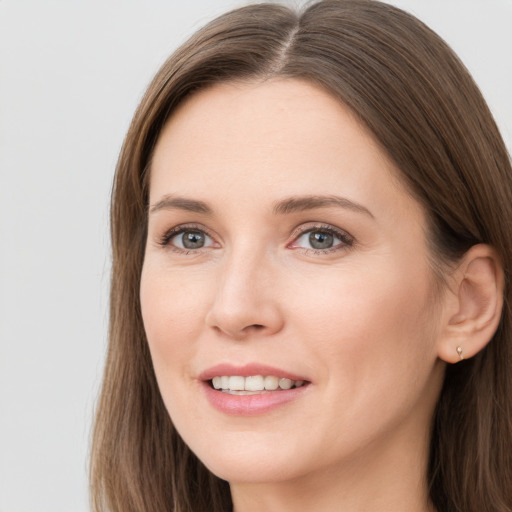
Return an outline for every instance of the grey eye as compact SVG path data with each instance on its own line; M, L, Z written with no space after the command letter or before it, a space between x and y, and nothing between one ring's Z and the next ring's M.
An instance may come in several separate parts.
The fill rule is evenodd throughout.
M352 240L349 236L339 233L333 229L323 228L315 228L304 231L291 246L293 248L298 248L311 249L319 251L328 251L331 249L341 248L352 245Z
M197 232L187 232L182 235L182 242L184 247L188 249L195 249L203 247L205 243L205 237L203 233Z
M309 233L309 243L312 248L317 249L328 249L333 247L334 241L334 234L322 231L313 231Z
M183 249L191 250L196 249L200 249L212 245L212 239L207 235L203 232L198 230L184 230L184 231L174 236L172 240L172 244L177 247Z

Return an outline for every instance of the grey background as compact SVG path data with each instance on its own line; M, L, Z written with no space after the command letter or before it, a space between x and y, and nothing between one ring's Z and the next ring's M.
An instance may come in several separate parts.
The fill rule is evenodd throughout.
M100 381L106 342L109 268L108 201L115 162L128 124L146 85L168 54L193 31L217 14L248 2L225 0L162 1L108 0L0 0L0 512L83 512L88 510L87 469L91 419ZM475 77L494 112L508 146L512 148L512 0L399 0L392 2L416 14L439 33L454 47Z

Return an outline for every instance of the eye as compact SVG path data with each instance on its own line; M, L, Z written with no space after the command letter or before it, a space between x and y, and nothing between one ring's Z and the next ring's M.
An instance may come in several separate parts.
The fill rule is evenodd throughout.
M346 233L334 229L330 227L313 227L315 228L307 229L298 235L290 246L292 248L301 248L310 250L327 252L353 245L353 239Z
M311 231L307 236L307 240L311 247L315 249L328 249L333 247L335 242L335 235L331 233L318 231Z
M197 249L202 248L211 240L205 233L198 231L186 231L178 235L176 235L171 239L174 245L180 248L189 249Z
M164 235L160 243L165 246L170 245L179 250L186 250L184 251L196 250L213 246L214 242L212 238L203 231L199 229L183 227L181 228L174 229Z

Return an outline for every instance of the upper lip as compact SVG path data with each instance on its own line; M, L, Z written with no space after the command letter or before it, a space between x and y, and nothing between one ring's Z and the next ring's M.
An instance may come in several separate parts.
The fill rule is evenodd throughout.
M296 381L304 380L305 381L310 380L303 376L299 375L289 371L259 363L250 363L242 366L229 364L230 363L222 363L207 369L200 373L199 380L208 381L217 376L239 376L246 377L258 375L267 376L275 376L281 378L287 378Z

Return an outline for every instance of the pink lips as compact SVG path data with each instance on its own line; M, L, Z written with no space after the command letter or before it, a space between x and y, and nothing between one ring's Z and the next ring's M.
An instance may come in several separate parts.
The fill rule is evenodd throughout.
M235 366L227 364L220 364L206 370L199 375L202 387L209 402L215 409L225 414L239 416L253 416L266 413L282 405L292 402L309 390L309 383L307 378L276 368L258 364L250 364L243 366ZM251 395L233 395L214 389L209 382L214 376L241 376L246 377L256 375L266 376L271 375L296 381L302 380L307 382L303 386L286 390L269 391Z

